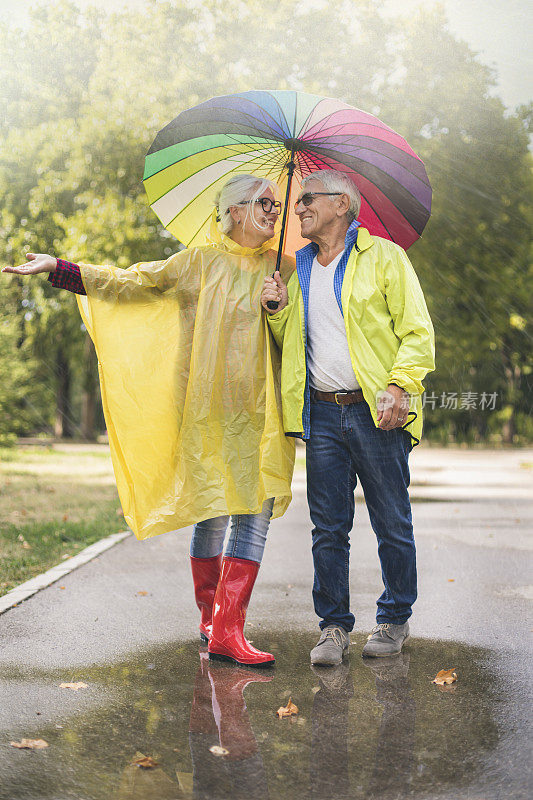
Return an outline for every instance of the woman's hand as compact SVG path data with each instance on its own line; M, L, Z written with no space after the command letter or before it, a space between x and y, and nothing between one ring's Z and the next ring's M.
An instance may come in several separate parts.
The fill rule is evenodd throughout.
M261 296L261 304L269 314L273 314L277 313L287 306L288 302L288 292L287 287L281 278L279 271L275 271L274 277L266 276L263 289ZM278 302L278 306L275 310L269 309L267 305L268 301Z
M29 275L47 272L52 273L56 271L57 263L57 259L47 254L42 254L26 253L28 261L20 266L8 266L3 268L1 272L9 272L24 275Z

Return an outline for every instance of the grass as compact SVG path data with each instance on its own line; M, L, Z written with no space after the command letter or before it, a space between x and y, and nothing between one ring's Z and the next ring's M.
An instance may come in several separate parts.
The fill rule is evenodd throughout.
M25 447L0 449L0 597L20 583L37 575L103 537L126 529L116 489L108 447L104 445L76 445L63 444L52 447Z

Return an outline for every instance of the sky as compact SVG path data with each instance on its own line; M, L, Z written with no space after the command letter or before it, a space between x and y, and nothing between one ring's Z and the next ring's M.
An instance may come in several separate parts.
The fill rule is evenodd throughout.
M465 40L470 47L479 54L479 60L497 69L497 93L509 109L533 100L533 23L533 6L530 0L439 0L425 0L424 7L440 4L444 7L448 16L451 30L457 36ZM0 17L23 25L29 8L36 5L36 0L0 0ZM420 0L385 0L387 9L393 14L408 12L421 4ZM126 4L124 0L75 0L79 6L94 6L110 10L121 8ZM145 0L128 0L127 6L145 6Z

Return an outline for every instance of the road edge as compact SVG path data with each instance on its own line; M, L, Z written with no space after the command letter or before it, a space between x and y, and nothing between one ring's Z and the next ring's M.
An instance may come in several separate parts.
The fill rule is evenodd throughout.
M85 548L76 555L60 563L41 574L21 584L0 597L0 615L17 605L76 569L92 560L121 541L134 534L129 530L110 535Z

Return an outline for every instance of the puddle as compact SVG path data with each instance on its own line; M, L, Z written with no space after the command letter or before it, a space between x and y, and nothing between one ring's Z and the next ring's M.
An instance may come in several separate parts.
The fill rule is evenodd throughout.
M315 634L277 634L253 631L253 639L276 654L277 667L267 672L208 662L205 648L193 642L138 653L123 662L71 671L40 672L4 671L0 687L10 709L10 721L0 725L0 799L5 800L157 800L238 798L312 798L318 800L421 798L455 798L527 797L518 793L500 793L508 774L499 754L501 717L512 719L512 704L520 702L495 674L490 652L460 644L414 639L400 659L363 661L359 655L365 639L361 634L352 637L351 656L340 667L321 671L310 667L307 654L316 641ZM41 751L15 750L8 742L22 738L44 738L51 746ZM430 683L438 669L454 667L459 682L443 689ZM278 719L274 713L290 696L299 709L298 717ZM130 764L139 753L159 761L158 768L145 770ZM57 688L62 681L85 681L89 688L74 692ZM514 750L518 764L527 762L526 755ZM216 748L223 748L227 755L216 755ZM516 776L516 764L506 768Z

